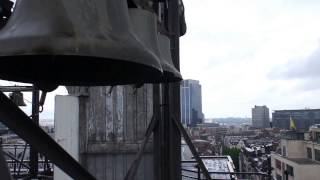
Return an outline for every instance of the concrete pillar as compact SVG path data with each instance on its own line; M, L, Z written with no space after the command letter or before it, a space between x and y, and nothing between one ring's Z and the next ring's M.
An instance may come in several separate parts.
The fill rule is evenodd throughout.
M55 130L55 139L71 156L77 160L79 160L79 110L80 112L79 103L79 98L71 96L55 96L55 111L54 118L55 124L54 122ZM61 180L70 180L71 178L58 168L54 166L54 179Z

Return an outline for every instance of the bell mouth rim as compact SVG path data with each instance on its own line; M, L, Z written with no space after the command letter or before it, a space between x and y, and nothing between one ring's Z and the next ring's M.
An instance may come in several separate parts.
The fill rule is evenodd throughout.
M19 55L17 56L0 56L0 79L19 82L37 84L41 84L45 83L49 84L69 86L98 86L121 85L144 83L159 83L161 80L163 75L163 71L157 67L137 63L124 60L88 56L68 55Z
M173 72L169 71L165 71L164 69L163 76L163 81L168 82L179 82L183 80L183 79L180 73Z

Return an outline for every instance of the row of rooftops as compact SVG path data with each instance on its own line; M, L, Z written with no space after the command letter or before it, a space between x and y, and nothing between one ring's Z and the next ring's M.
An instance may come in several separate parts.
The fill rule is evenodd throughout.
M312 125L309 129L309 131L299 131L293 130L285 131L281 132L281 139L292 140L304 140L309 141L320 142L320 124L314 124L316 125Z

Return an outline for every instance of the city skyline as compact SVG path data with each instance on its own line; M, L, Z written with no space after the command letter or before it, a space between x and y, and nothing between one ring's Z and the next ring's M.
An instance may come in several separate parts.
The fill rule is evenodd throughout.
M51 92L47 95L46 101L44 107L44 111L40 114L40 118L43 119L49 119L53 120L54 118L54 101L55 95L66 95L68 94L66 88L63 86L59 86L55 91ZM215 116L211 117L206 114L203 109L204 109L204 104L202 103L202 108L203 114L205 118L204 120L219 118L252 118L251 113L251 108L253 107L249 107L248 112L249 110L249 114L243 115L237 115ZM293 110L314 109L320 109L320 108L315 107L315 108L306 107L290 108L285 107L277 109L271 107L267 104L261 103L263 104L255 104L251 106L255 106L254 105L262 106L266 105L270 109L269 113L271 118L273 112L279 110ZM31 99L32 101L31 93L24 93L25 104L28 106L20 107L22 110L28 114L31 114ZM22 83L12 82L0 80L0 85L7 85L11 86L16 85L27 85L29 84ZM203 97L203 91L202 93L202 101L203 103L205 97ZM203 85L202 88L203 90Z

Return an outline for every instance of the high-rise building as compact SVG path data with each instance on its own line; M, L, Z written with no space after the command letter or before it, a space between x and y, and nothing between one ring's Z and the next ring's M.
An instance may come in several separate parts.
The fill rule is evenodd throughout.
M311 125L316 124L320 124L320 109L303 109L299 110L277 110L272 113L272 121L273 127L275 127L283 129L290 129L290 117L294 122L297 130L308 130Z
M200 81L194 80L189 79L187 80L182 81L180 89L181 93L181 119L182 123L188 126L194 126L199 123L203 123L204 116L202 112L202 101L201 86L199 82Z
M254 106L256 107L252 108L252 126L255 128L265 128L270 127L270 122L269 111L268 107L264 106Z

